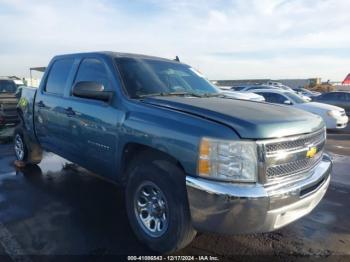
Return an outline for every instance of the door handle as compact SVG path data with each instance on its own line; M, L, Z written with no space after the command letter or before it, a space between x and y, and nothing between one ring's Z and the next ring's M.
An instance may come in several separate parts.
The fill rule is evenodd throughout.
M70 107L69 107L65 109L66 115L69 117L71 117L75 115L75 111Z
M45 105L43 101L39 101L38 103L38 107L41 108L45 108Z

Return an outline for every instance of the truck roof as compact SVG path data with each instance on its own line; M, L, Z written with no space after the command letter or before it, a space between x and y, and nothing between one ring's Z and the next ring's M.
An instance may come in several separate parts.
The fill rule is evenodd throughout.
M127 53L120 52L106 51L97 51L95 52L87 52L77 53L58 55L53 58L55 59L65 57L83 57L89 55L105 56L112 57L121 57L130 58L147 59L158 60L177 63L180 63L174 60L153 56L145 55L141 54Z

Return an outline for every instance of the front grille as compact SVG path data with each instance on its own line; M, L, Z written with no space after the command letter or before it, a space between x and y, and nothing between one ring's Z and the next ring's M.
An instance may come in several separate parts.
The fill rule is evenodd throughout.
M291 162L278 165L267 168L266 174L269 179L278 178L284 176L288 176L299 173L305 171L306 171L313 167L321 160L322 153L321 151L318 155L312 158L307 158Z
M293 151L305 148L308 145L316 145L322 143L325 139L325 132L323 129L314 133L301 136L293 137L284 139L280 141L266 143L265 148L266 152L268 155L273 154L279 151Z
M311 169L321 161L326 138L326 134L324 129L312 133L298 136L289 137L266 141L262 141L262 147L264 148L266 177L267 182L277 179L298 174L309 171ZM317 147L317 154L311 158L307 156L307 151L312 147ZM286 153L287 157L280 159Z

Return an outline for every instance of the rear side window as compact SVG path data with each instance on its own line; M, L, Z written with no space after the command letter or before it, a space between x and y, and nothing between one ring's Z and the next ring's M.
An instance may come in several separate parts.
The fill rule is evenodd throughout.
M109 91L111 91L110 83L106 69L104 65L100 60L92 58L87 58L82 61L82 62L79 67L79 68L75 81L75 83L83 81L90 81L97 82L103 84L104 88L104 90Z
M46 85L45 90L46 92L59 95L63 95L65 86L66 86L70 71L71 71L74 60L75 59L68 58L66 59L62 59L55 61L50 71Z

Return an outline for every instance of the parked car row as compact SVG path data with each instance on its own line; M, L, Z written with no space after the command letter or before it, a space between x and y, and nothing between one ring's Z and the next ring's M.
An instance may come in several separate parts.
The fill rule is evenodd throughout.
M254 100L257 101L257 99L251 99L252 93L262 96L264 99L260 99L259 101L265 100L265 102L286 105L290 105L318 115L322 117L326 124L327 129L338 129L345 128L348 123L348 116L350 112L350 92L333 92L321 94L317 92L313 92L303 88L298 88L292 89L286 86L276 82L272 82L261 85L243 85L231 87L221 87L223 94L240 99ZM249 94L249 96L240 95L243 93Z
M266 102L280 104L289 105L318 115L322 117L325 122L327 129L345 128L348 122L348 118L346 115L345 110L339 107L317 102L308 102L298 95L289 91L274 89L275 90L267 89L253 91L256 93L264 97Z

